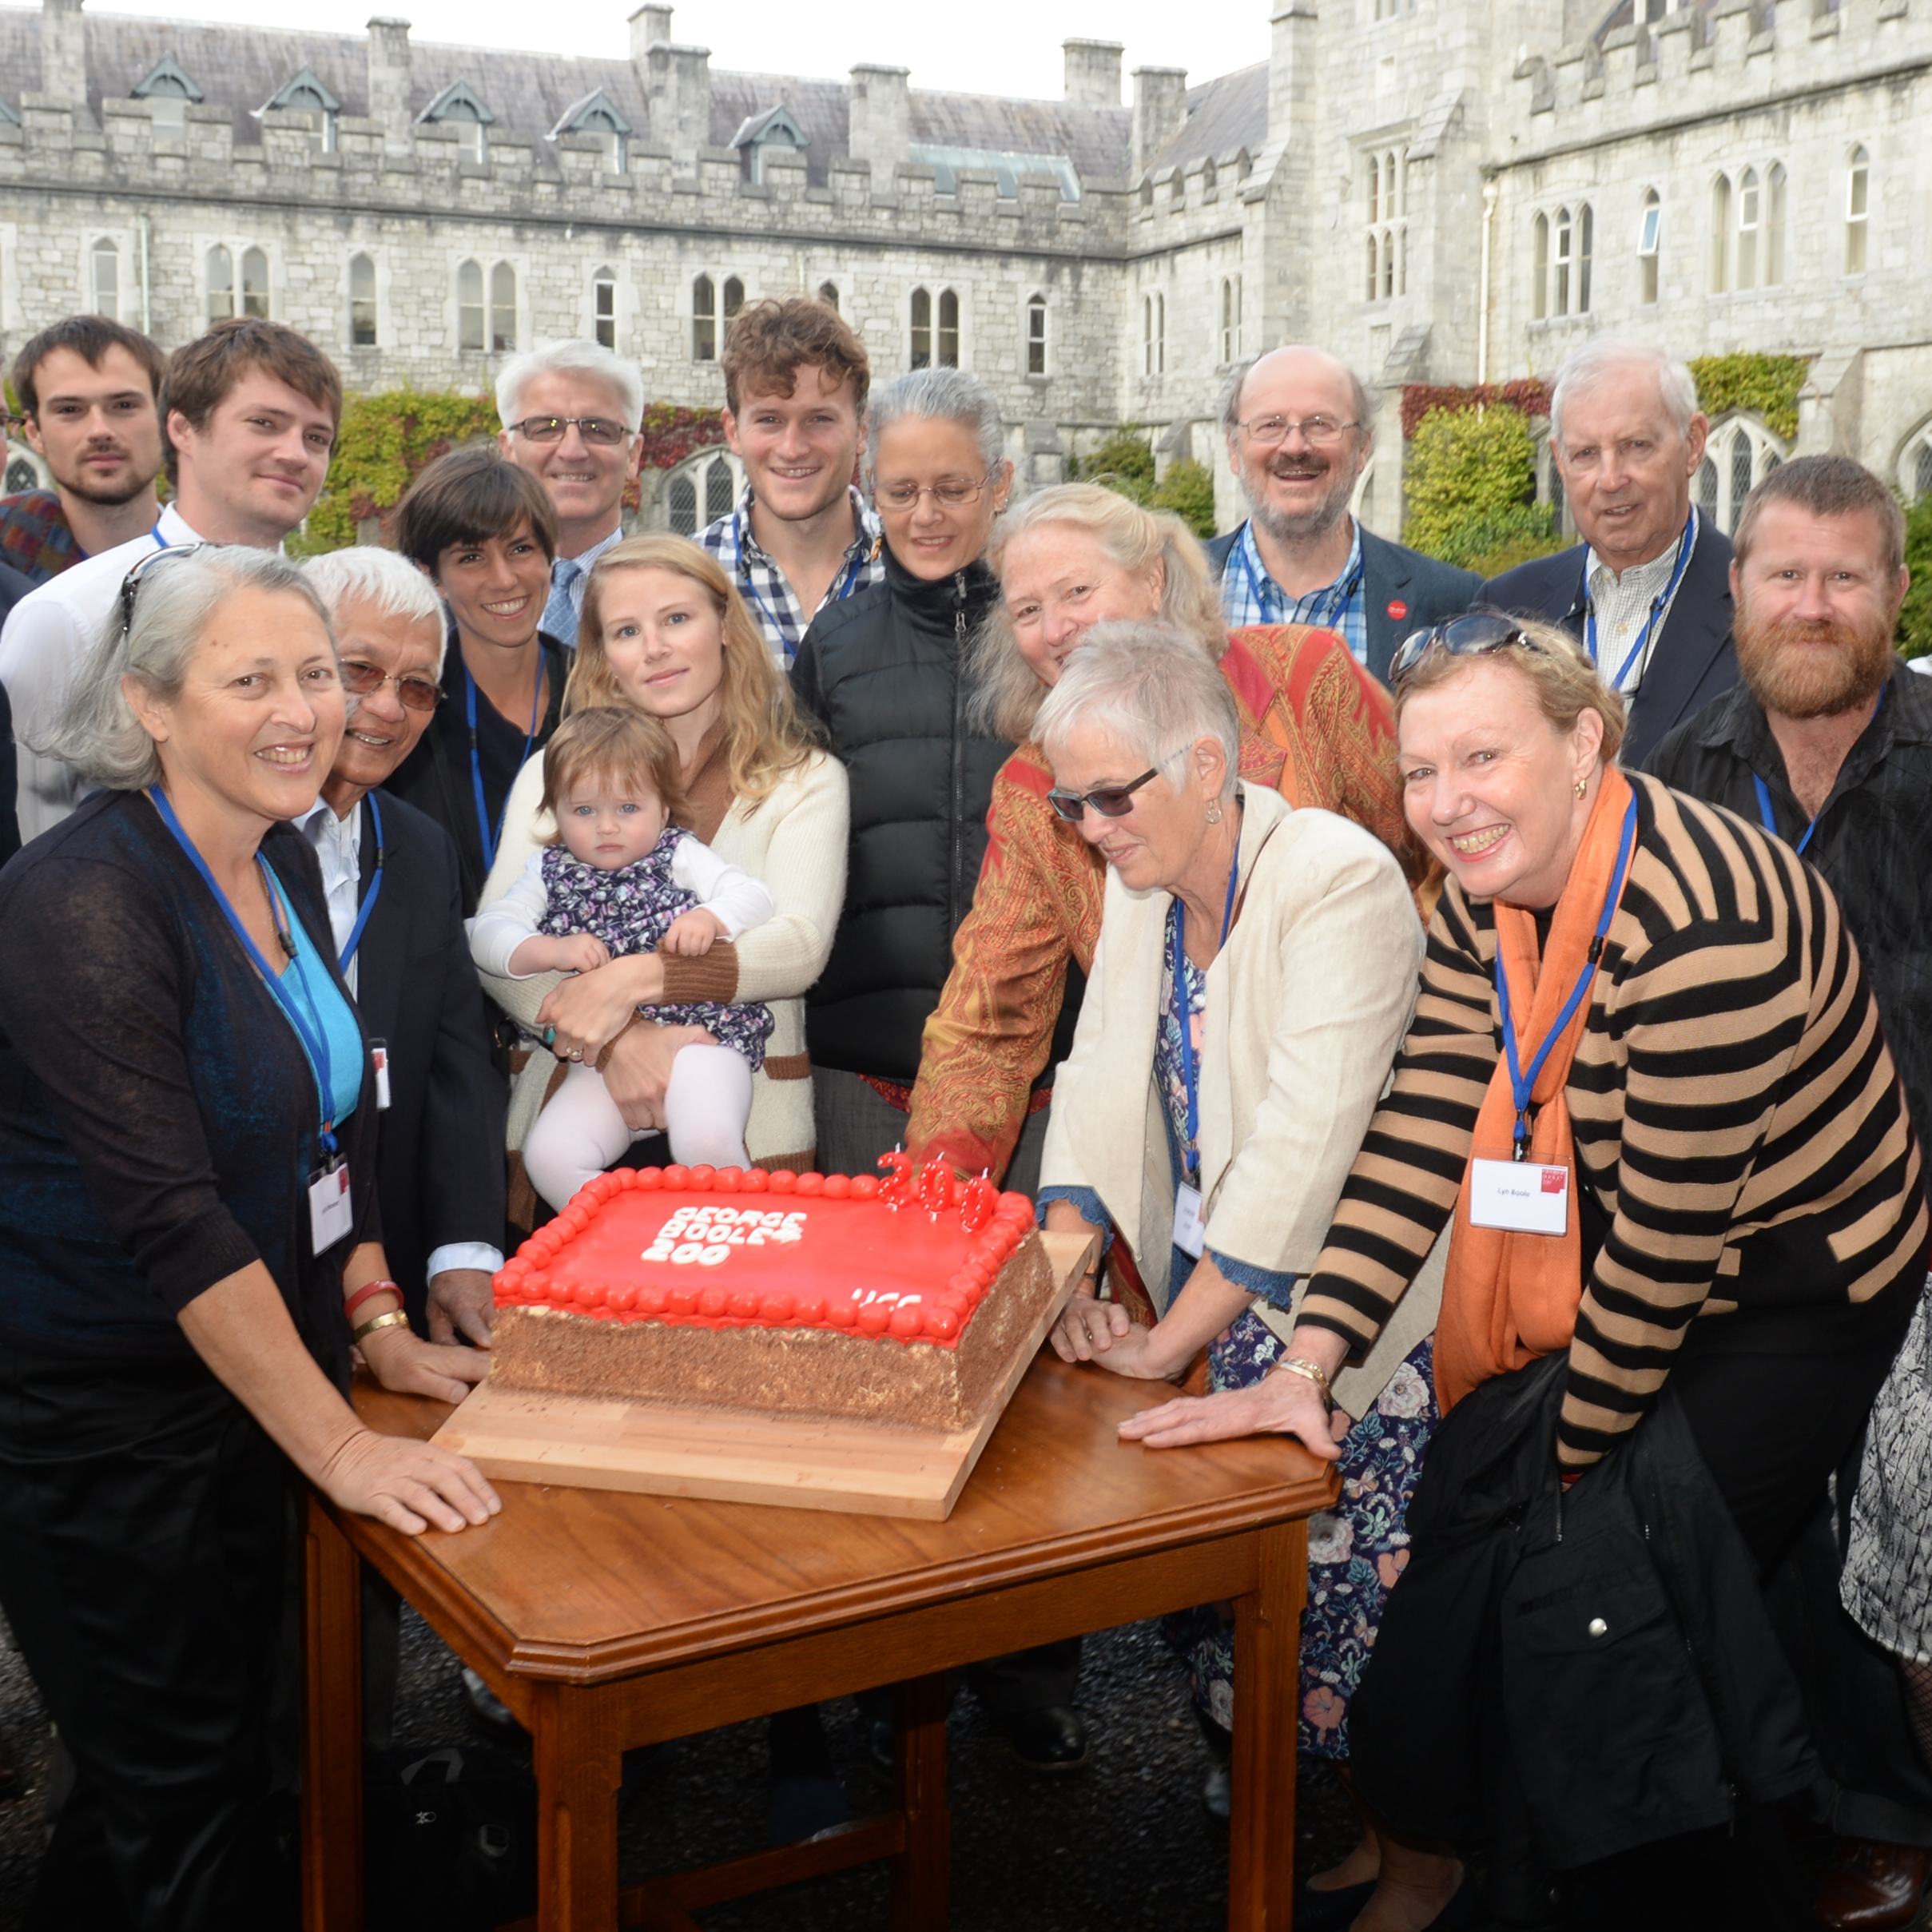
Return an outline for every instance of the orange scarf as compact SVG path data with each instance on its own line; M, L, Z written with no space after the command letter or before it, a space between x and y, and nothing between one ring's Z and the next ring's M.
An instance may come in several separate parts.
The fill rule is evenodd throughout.
M1445 1413L1482 1382L1569 1346L1582 1290L1574 1143L1564 1087L1592 1002L1585 997L1550 1051L1532 1085L1529 1162L1571 1171L1567 1232L1561 1237L1477 1226L1470 1221L1471 1178L1474 1159L1511 1159L1514 1149L1516 1108L1506 1055L1500 1053L1478 1115L1456 1210L1435 1344L1434 1367L1439 1403ZM1547 959L1540 960L1533 914L1497 900L1493 910L1499 952L1507 978L1521 1064L1526 1067L1588 967L1590 948L1616 873L1631 787L1620 770L1608 768L1552 921Z

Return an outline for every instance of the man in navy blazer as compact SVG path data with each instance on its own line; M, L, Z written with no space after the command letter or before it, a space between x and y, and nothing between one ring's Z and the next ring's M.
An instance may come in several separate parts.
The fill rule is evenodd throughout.
M300 822L318 851L338 950L370 1039L382 1044L378 1182L386 1254L415 1326L439 1341L466 1338L487 1346L504 1229L506 1085L493 1062L488 1010L469 952L462 916L459 860L448 833L426 815L379 788L413 748L434 712L444 638L440 603L422 574L394 553L360 547L316 559L308 570L332 616L352 708L341 746L315 811Z
M1656 349L1604 340L1577 350L1561 366L1552 392L1551 440L1580 544L1507 572L1482 586L1481 605L1556 623L1586 646L1605 680L1624 694L1630 710L1619 763L1635 770L1670 730L1735 685L1729 539L1691 507L1691 486L1703 459L1707 427L1688 368Z
M1206 547L1221 584L1224 615L1230 629L1256 624L1306 623L1334 630L1372 674L1385 683L1394 652L1409 633L1466 612L1481 583L1479 577L1374 535L1351 516L1349 503L1373 449L1373 397L1346 364L1320 349L1293 345L1273 350L1235 372L1222 407L1230 463L1250 507L1250 519Z

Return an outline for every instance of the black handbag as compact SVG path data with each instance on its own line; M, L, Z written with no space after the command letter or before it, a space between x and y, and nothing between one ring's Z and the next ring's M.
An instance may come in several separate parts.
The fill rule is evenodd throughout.
M370 1759L364 1780L366 1922L368 1932L488 1932L499 1924L535 1913L537 1902L536 1786L531 1772L509 1756L487 1748L467 1745L413 1755L403 1751Z

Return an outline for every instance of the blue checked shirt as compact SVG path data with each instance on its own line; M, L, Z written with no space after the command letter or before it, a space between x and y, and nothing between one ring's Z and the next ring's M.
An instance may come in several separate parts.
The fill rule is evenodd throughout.
M1353 525L1354 538L1348 560L1339 578L1296 600L1288 597L1269 576L1254 543L1252 522L1244 524L1224 566L1222 593L1225 620L1229 630L1254 626L1305 625L1330 630L1340 636L1359 664L1367 664L1367 649L1362 538L1359 523Z
M735 583L757 619L781 669L789 668L817 611L805 611L781 570L757 543L751 524L752 490L748 483L735 509L696 534L694 539L717 559ZM849 491L857 533L821 605L838 602L885 578L882 526L855 487Z

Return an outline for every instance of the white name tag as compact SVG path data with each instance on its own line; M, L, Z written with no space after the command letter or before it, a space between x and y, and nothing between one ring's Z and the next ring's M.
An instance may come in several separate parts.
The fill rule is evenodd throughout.
M340 1162L316 1171L308 1187L313 1252L319 1255L352 1232L354 1219L350 1190L350 1175L346 1163Z
M1179 1187L1175 1199L1172 1234L1172 1243L1192 1258L1199 1259L1204 1246L1204 1228L1202 1195L1198 1189L1184 1183Z
M1566 1167L1478 1158L1472 1163L1470 1218L1473 1225L1505 1230L1561 1236L1567 1233L1570 1170Z
M376 1090L378 1111L388 1110L391 1105L391 1094L386 1042L372 1039L369 1043Z

